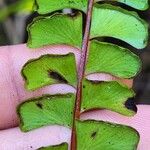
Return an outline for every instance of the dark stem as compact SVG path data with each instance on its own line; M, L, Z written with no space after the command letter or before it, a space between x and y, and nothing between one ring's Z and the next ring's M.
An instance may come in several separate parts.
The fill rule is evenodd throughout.
M77 145L76 147L77 143L76 132L75 121L76 119L80 119L80 113L82 97L82 82L84 77L85 69L87 58L88 49L89 45L89 40L91 24L92 13L94 0L89 0L87 14L86 21L86 25L84 35L82 46L81 56L80 60L80 64L78 70L78 83L77 87L76 98L74 112L73 124L71 140L71 150L77 150Z

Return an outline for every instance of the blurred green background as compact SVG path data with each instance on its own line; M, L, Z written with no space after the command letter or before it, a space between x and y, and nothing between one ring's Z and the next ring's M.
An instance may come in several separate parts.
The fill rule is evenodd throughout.
M27 35L26 28L27 24L32 21L32 20L37 14L35 11L33 14L32 10L33 6L33 1L35 0L0 0L0 46L8 45L12 45L16 44L25 43L27 39ZM143 62L143 68L141 72L136 78L134 84L134 90L135 90L137 94L135 98L136 102L142 104L150 104L150 44L143 50L136 50L132 47L125 43L114 39L108 38L106 38L107 41L111 41L112 43L116 43L120 45L128 48L140 56ZM143 12L139 11L138 12L139 15L150 23L150 10L148 10ZM134 10L132 8L121 5L123 7L130 10Z

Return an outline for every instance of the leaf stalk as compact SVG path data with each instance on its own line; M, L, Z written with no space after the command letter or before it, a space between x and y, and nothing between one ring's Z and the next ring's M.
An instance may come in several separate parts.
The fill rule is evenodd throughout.
M81 55L80 62L78 70L78 82L77 87L76 98L74 112L73 121L73 125L71 139L71 148L69 149L73 150L77 150L77 142L76 133L75 120L80 119L81 102L82 100L82 83L84 76L85 72L85 68L87 60L87 56L88 52L89 44L90 31L91 25L92 13L94 0L89 0L87 12L86 19L86 23L84 35L83 39Z

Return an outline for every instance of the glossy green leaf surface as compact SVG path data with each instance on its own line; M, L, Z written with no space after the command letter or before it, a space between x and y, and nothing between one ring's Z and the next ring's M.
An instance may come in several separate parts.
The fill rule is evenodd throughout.
M72 1L68 0L54 0L56 1L52 0L36 0L36 6L38 13L43 14L49 13L54 11L61 10L65 8L71 8L81 10L84 12L88 11L87 10L87 8L88 0L70 0ZM123 3L127 5L140 10L144 10L148 8L148 0L107 0L110 1ZM95 0L95 3L100 1L102 0Z
M136 150L138 142L139 142L139 135L136 130L130 127L106 122L89 120L90 121L78 121L76 122L77 132L77 140L78 138L77 145L77 150L122 150Z
M85 80L84 79L83 86L83 90L82 88L83 93L81 110L84 111L92 109L108 109L121 114L128 116L133 116L136 112L137 110L135 104L132 103L132 107L130 104L130 109L127 108L128 106L128 102L125 102L130 98L131 98L135 96L135 94L132 90L125 86L120 84L116 81L106 82L96 82ZM125 106L127 105L127 107Z
M78 15L72 16L61 14L55 14L49 17L39 17L34 20L28 27L29 38L28 41L28 47L32 48L36 48L54 44L65 44L74 46L79 47L81 47L82 39L82 17L81 13L76 14Z
M102 5L96 4L94 6L93 13L91 29L91 38L100 37L111 37L122 40L129 44L138 49L142 49L143 48L147 45L148 33L148 27L147 23L138 16L135 12L131 12L126 10L119 7L114 6L106 4Z
M62 143L62 144L54 146L44 147L37 150L68 150L68 144L66 143Z
M73 53L70 53L66 55L49 55L51 54L44 55L37 59L29 60L24 66L22 70L22 74L26 83L25 84L26 88L29 90L34 90L42 87L48 85L60 83L70 84L74 86L76 85L77 79L77 73L76 68L75 57Z
M130 78L134 77L137 73L139 73L141 66L141 62L140 58L133 53L127 49L120 47L116 45L102 42L94 41L92 41L90 45L90 48L88 61L86 67L86 74L96 73L100 72L101 73L108 73L113 75L117 77L126 78Z
M18 112L20 119L20 127L22 131L26 132L43 126L50 125L55 125L55 124L64 126L69 127L73 126L72 125L72 119L74 104L75 96L72 94L68 94L64 95L46 95L42 97L36 98L25 102L21 104L18 108Z

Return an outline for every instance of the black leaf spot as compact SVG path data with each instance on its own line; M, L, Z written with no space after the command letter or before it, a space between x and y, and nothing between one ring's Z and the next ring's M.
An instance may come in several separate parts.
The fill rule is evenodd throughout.
M137 112L137 108L134 101L134 98L132 98L128 99L125 103L126 108L127 108L134 111L135 112Z
M91 138L95 138L97 134L97 132L95 131L91 134Z
M37 103L36 104L38 108L43 109L43 105L39 102Z
M64 83L68 83L68 81L58 73L50 70L49 72L48 70L48 73L49 77L50 77L60 82Z

